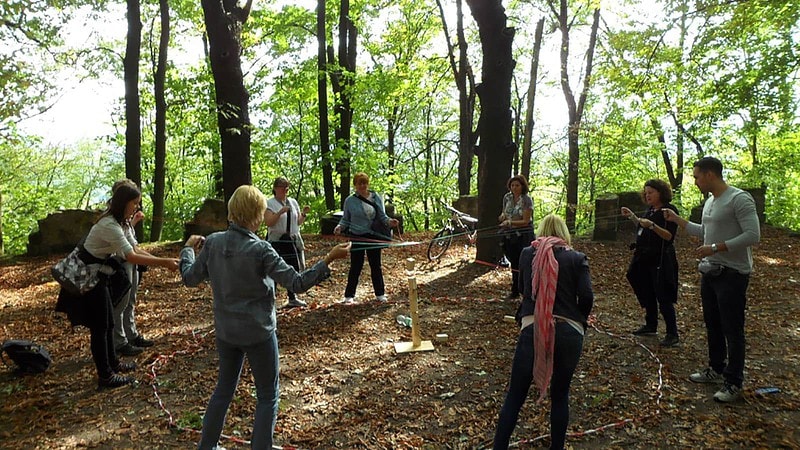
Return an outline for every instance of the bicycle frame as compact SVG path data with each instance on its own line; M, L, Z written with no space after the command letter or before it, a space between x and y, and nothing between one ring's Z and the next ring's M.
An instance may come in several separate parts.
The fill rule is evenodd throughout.
M454 237L460 234L464 234L470 245L474 244L477 232L475 228L478 220L449 206L445 205L446 209L451 212L451 217L446 222L443 229L436 233L436 234L429 244L427 254L429 260L433 261L441 257L450 246Z

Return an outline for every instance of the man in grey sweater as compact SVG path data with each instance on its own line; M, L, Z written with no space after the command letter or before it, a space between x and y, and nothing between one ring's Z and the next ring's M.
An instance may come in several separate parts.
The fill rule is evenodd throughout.
M750 194L740 189L727 185L722 176L723 164L714 157L705 157L695 162L693 169L695 184L703 194L710 194L704 205L700 224L690 222L668 209L663 209L666 220L678 223L691 235L703 238L703 244L696 249L697 256L701 259L698 269L702 273L701 296L708 343L709 367L699 372L690 375L690 380L699 383L724 383L722 388L714 394L714 400L722 402L732 402L741 398L745 355L745 335L744 331L746 294L753 263L751 246L759 242L760 236L759 222L754 201Z

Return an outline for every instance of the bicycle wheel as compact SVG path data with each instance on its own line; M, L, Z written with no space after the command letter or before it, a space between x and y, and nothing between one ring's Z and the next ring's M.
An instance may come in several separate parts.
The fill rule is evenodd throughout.
M436 234L429 244L427 254L429 260L433 261L441 257L449 247L453 240L452 232L449 228L445 228Z

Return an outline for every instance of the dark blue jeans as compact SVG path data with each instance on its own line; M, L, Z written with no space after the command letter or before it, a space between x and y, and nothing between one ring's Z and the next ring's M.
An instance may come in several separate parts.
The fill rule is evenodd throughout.
M371 278L375 295L378 296L385 294L385 287L381 264L381 246L370 242L360 242L354 239L352 247L350 251L350 267L344 297L355 297L358 283L365 259L365 253L369 262Z
M583 336L568 323L556 321L555 333L553 372L550 386L551 408L550 414L551 436L551 449L560 449L564 447L566 432L569 421L569 392L571 381L582 351ZM527 397L533 378L534 345L533 326L528 326L520 332L512 366L508 391L500 413L494 440L494 449L504 449L508 448L510 438L518 420L519 412Z
M245 356L247 356L255 384L257 400L251 442L251 449L268 450L272 449L279 402L279 362L277 337L274 331L267 341L248 346L238 346L216 339L219 362L219 369L217 386L209 401L203 420L202 438L198 446L198 450L208 450L216 447L223 428L227 411L235 393L240 377Z
M749 284L749 275L741 274L735 270L726 268L719 276L711 276L703 275L701 282L701 294L704 320L707 333L709 366L717 372L722 373L726 381L738 387L742 387L745 356L745 336L744 327L745 323L746 291Z

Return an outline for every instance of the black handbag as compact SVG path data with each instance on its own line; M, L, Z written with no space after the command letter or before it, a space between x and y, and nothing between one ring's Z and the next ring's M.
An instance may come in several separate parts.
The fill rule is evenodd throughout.
M30 373L32 374L44 372L52 364L52 359L48 351L42 346L27 340L6 340L2 345L0 352L0 357L7 366L9 365L1 355L5 352L16 365L18 373Z
M381 220L379 212L380 210L376 203L369 200L357 194L355 196L360 200L372 206L376 211L375 217L370 225L370 234L381 240L391 240L392 236L390 227Z
M287 213L286 232L280 236L278 241L271 242L272 246L287 263L294 266L298 263L299 259L295 242L290 232L291 222L293 209L292 209L291 204L287 198L287 203L289 210Z

